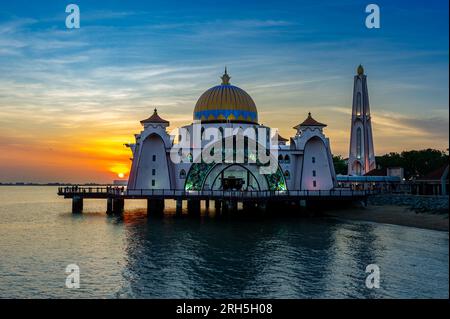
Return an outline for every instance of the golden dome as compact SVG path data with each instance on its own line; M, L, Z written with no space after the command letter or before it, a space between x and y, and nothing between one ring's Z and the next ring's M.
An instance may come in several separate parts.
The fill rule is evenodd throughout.
M196 104L194 111L194 120L200 120L203 122L234 122L257 123L257 111L255 103L248 93L238 87L234 86L229 83L230 78L225 67L225 72L222 77L222 84L209 89L201 95Z

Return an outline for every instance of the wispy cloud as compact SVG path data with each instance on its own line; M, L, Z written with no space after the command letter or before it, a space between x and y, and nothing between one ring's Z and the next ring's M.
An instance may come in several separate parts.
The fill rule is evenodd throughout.
M420 38L422 31L386 28L377 33L366 33L346 13L360 10L352 0L343 4L325 3L327 10L315 3L289 4L280 9L275 5L268 9L254 8L244 3L239 4L243 14L230 15L231 5L219 12L210 5L177 5L177 15L170 7L158 8L156 3L136 6L122 3L113 10L90 4L82 6L82 28L68 31L64 26L65 12L41 13L38 18L12 16L0 24L0 74L5 75L0 78L0 154L0 164L21 162L28 149L39 165L44 165L48 149L57 150L57 165L74 170L69 158L80 158L94 176L102 178L100 165L107 167L113 159L128 165L128 157L121 141L128 143L140 129L139 121L149 115L154 107L158 107L161 115L171 121L172 128L189 123L196 100L208 88L219 83L224 66L228 65L232 83L245 89L257 103L261 123L280 128L282 136L291 136L293 126L303 120L309 110L319 120L329 124L326 130L331 139L333 151L344 155L348 150L351 99L354 69L359 62L365 64L368 75L377 152L426 146L441 148L448 144L448 71L448 45L433 24L422 25L430 36ZM28 172L26 163L22 163L21 170ZM26 16L27 12L17 11L17 16ZM112 178L107 173L102 180ZM419 16L410 14L408 20Z

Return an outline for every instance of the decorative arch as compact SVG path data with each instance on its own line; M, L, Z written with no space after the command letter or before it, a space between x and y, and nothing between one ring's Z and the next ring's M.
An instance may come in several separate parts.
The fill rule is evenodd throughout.
M363 171L363 167L362 163L358 160L355 160L352 164L352 171L356 173L356 175L361 175Z
M208 176L213 168L217 165L221 165L224 163L212 163L198 162L197 158L191 166L186 178L184 189L187 190L192 190L199 191L204 188L205 181ZM267 183L269 190L287 190L286 181L283 173L279 165L277 165L277 169L275 173L262 175L265 179ZM263 165L257 158L255 163L244 163L243 166L251 171L253 167L258 169ZM244 160L248 160L250 154L245 150ZM225 147L222 147L223 156L225 154ZM222 140L216 143L225 143L223 137ZM231 164L240 164L238 163L228 163ZM272 156L272 161L275 160Z
M193 163L187 175L184 188L186 190L199 191L203 190L204 185L206 179L214 167L218 165L222 165L224 164L206 163ZM267 174L263 175L266 181L268 186L268 190L277 191L287 190L286 181L285 177L281 169L278 164L276 172L272 174ZM247 169L251 172L248 165L243 165L234 163L229 165L224 168L225 169L233 165L240 165ZM259 169L259 165L252 164L254 167ZM259 179L252 173L256 180Z
M261 190L261 186L258 180L258 179L251 170L247 167L241 164L229 164L231 165L227 165L222 169L221 169L214 179L212 185L214 185L217 179L218 179L222 172L234 166L238 166L243 168L250 173L255 180L258 186L258 190ZM209 171L208 175L210 174L212 170ZM221 164L217 164L216 167L219 165L223 165ZM206 179L207 175L205 178Z

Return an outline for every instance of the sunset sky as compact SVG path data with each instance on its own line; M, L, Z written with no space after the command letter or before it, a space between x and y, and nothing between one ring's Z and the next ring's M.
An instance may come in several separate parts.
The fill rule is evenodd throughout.
M304 120L310 110L315 119L328 124L325 132L330 139L333 154L348 155L353 77L359 63L364 65L368 79L376 154L429 147L446 150L449 143L449 66L448 1L375 1L381 7L381 29L365 28L365 7L371 1L212 1L71 1L17 1L1 2L0 13L0 182L111 182L120 173L129 173L131 152L122 145L132 141L141 128L139 121L149 116L156 106L162 117L170 121L171 128L191 123L194 106L199 96L208 88L217 85L226 65L232 78L231 83L244 89L252 96L258 108L260 122L279 129L283 137L294 136L293 126ZM81 28L68 30L65 25L65 6L70 3L78 4L81 11Z

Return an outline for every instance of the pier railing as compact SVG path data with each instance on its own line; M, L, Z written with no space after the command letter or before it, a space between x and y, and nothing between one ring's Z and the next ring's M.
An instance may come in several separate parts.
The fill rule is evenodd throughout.
M316 197L325 198L340 198L365 197L369 195L379 193L377 190L362 190L344 189L322 190L293 190L271 191L243 191L209 190L196 191L184 190L150 189L127 189L123 187L88 187L71 186L67 187L59 187L58 191L58 195L69 197L78 196L88 198L105 198L110 197L133 198L165 198L169 199L182 198L186 199L193 198L207 198L240 199L244 200L278 198L288 199L303 198L312 198Z

